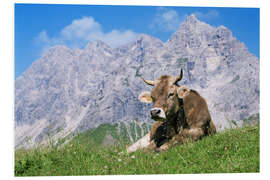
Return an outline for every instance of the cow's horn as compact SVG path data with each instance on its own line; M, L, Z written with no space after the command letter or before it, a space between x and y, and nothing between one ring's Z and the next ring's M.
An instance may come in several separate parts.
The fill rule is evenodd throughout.
M144 82L149 85L154 86L155 84L155 82L150 80L146 80L142 77L141 77Z
M183 73L182 68L180 74L180 75L176 77L175 82L175 84L182 79L183 75Z

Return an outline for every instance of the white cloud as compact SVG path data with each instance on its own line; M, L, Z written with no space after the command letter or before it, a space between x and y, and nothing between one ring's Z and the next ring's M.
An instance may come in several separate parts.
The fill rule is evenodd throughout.
M194 13L198 19L205 20L209 20L214 19L219 17L219 12L215 10L211 10L205 13L199 12L194 12Z
M103 34L101 27L99 23L95 21L93 17L84 17L81 19L72 20L74 21L69 25L63 28L61 32L61 36L65 39L68 40L76 39L89 40L87 41L92 40L98 38L100 38Z
M171 9L165 8L158 8L158 10L156 14L153 22L150 27L157 30L167 32L175 31L179 28L181 21L182 23L183 18L179 16L179 14L175 11Z
M46 30L42 30L34 40L35 45L39 46L40 48L41 46L41 52L42 52L48 48L54 45L59 44L64 44L61 41L61 39L54 38L50 38L48 35Z
M42 42L48 42L49 40L49 38L46 31L44 30L41 32L40 32L37 38L37 40L41 41Z
M59 35L54 37L49 37L46 31L44 30L41 32L39 34L35 39L36 44L43 46L43 49L55 45L59 44L63 44L73 48L82 48L91 41L101 40L113 47L117 47L125 44L137 38L139 34L131 30L127 30L121 31L115 29L107 33L103 32L101 25L92 17L82 17L84 18L72 20L72 23L63 28L59 33Z
M138 38L138 34L133 32L134 31L129 30L123 31L114 30L104 35L101 39L102 40L109 43L112 47L116 47L120 45L127 44L127 43L132 41Z

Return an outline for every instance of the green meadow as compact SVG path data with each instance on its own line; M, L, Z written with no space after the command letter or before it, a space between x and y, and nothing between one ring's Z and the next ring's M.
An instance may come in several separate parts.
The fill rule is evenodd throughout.
M196 142L191 142L184 144L178 144L166 152L146 152L142 150L129 154L125 152L126 145L130 144L127 137L128 135L124 131L124 127L122 130L125 135L121 138L117 137L116 130L116 126L104 124L97 128L85 132L76 136L68 143L59 145L53 143L47 146L42 146L26 150L18 148L15 152L15 176L45 176L102 175L124 175L147 174L168 174L203 173L230 173L253 172L259 172L260 168L260 164L259 125L248 126L240 128L228 129L209 137L206 137ZM109 133L112 139L106 139L112 142L103 143L105 138Z

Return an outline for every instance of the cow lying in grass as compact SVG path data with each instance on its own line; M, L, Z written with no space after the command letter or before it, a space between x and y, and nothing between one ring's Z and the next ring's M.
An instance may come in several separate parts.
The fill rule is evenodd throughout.
M172 146L180 142L183 143L189 140L195 141L205 136L216 133L216 128L212 120L205 100L195 91L190 89L185 86L180 86L176 83L182 79L182 69L179 76L175 77L168 75L164 75L160 77L155 81L145 80L143 79L145 83L154 87L151 92L143 92L139 97L140 101L146 103L153 103L153 107L150 111L152 119L156 121L152 127L152 131L134 144L127 148L127 152L132 152L143 148L151 150L163 151L167 150Z

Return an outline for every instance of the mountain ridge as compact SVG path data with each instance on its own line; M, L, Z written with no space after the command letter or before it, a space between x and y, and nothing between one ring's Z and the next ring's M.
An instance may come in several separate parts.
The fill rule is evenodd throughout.
M91 42L86 45L84 49L70 49L64 46L56 46L49 49L21 76L16 79L15 84L15 146L24 145L26 137L31 136L34 142L44 141L49 130L54 137L58 134L57 129L63 129L61 137L72 132L80 132L95 127L103 123L116 123L134 120L152 124L149 114L150 105L140 103L137 97L141 91L152 89L141 82L140 76L153 80L164 74L178 75L182 68L184 72L184 76L180 84L184 84L198 91L207 101L211 115L219 130L229 126L229 121L234 120L241 125L241 120L259 112L259 59L247 51L247 47L233 36L231 31L223 26L215 28L197 19L195 15L190 15L166 43L156 38L143 34L136 40L118 48L113 48L101 41Z

